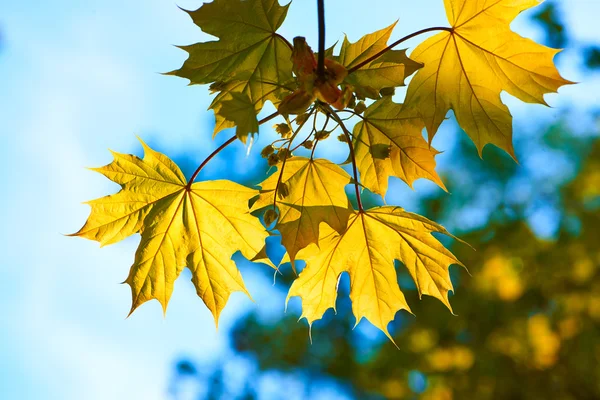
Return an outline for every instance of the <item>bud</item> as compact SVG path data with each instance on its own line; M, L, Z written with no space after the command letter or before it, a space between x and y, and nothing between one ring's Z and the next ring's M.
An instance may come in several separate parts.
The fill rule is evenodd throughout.
M358 113L356 114L361 114L365 111L367 107L364 101L360 101L354 108L354 112Z
M297 116L295 122L297 125L301 125L305 123L308 119L310 115L305 113Z
M314 101L316 97L315 94L306 91L302 89L298 89L286 97L284 99L279 105L278 112L283 115L298 114L304 113L307 109Z
M291 151L286 148L282 148L284 149L280 149L277 155L279 160L282 161L283 161L286 159L291 157L292 156Z
M276 153L273 153L269 155L267 161L269 166L271 167L276 165L279 163L279 159Z
M261 153L261 157L266 158L267 158L272 154L274 153L274 149L272 145L269 145L262 149Z
M348 74L347 69L341 64L333 60L327 58L323 61L325 61L326 72L328 76L328 81L332 82L335 86L336 85L340 84L345 78Z
M289 189L286 183L280 182L278 189L278 195L279 199L282 199L288 196L289 194Z
M393 96L395 93L395 87L385 87L380 90L380 95L383 96Z
M272 209L268 209L264 214L263 218L266 226L268 227L269 226L278 218L278 215L276 211Z
M311 150L312 149L314 145L313 141L309 140L307 140L301 145L305 148L309 150Z
M315 87L313 90L313 92L320 101L330 104L336 103L342 95L342 91L333 83L329 81L323 82L315 82Z
M338 141L342 142L343 143L347 143L347 138L345 134L339 134L341 135L337 136Z
M295 75L302 80L305 77L312 74L317 69L317 62L313 52L306 42L305 37L296 37L293 39L292 62L293 65L292 70Z
M286 123L282 123L280 124L276 124L273 126L277 133L281 135L283 139L284 138L288 138L290 136L289 134L291 130L290 129L289 125Z
M331 132L330 131L322 130L315 133L315 140L320 141L318 140L323 140L327 139L330 135Z

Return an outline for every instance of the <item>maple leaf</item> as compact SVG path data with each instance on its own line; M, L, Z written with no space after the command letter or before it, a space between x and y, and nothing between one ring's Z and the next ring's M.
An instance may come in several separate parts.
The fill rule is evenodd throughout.
M419 178L425 178L433 181L445 190L445 186L435 170L436 163L434 157L438 152L429 145L422 135L424 124L419 115L413 110L403 109L401 104L394 103L390 97L384 97L367 108L361 121L355 125L353 132L353 142L358 170L360 172L362 184L371 191L384 197L386 193L390 176L397 176L411 186L414 181ZM382 150L389 149L387 158L384 151L382 155Z
M347 230L340 234L325 226L321 228L319 246L311 245L299 253L298 257L306 261L306 266L291 286L287 299L298 295L302 300L302 317L306 318L310 326L316 320L320 319L327 309L335 307L338 280L344 271L350 275L350 298L357 325L364 317L381 330L393 341L386 327L400 309L411 311L398 285L394 260L399 260L405 265L416 284L419 294L432 296L439 299L451 310L448 294L453 288L448 269L451 264L463 264L430 233L437 232L451 236L443 227L419 215L407 212L398 207L384 206L361 212L354 212L349 219Z
M251 101L246 94L234 92L231 95L231 99L223 101L217 115L226 115L228 119L235 123L236 129L236 136L245 144L248 134L258 133L259 128L255 106Z
M431 141L449 110L453 110L460 125L475 143L480 154L487 143L492 143L515 157L512 142L512 117L506 105L501 101L500 94L503 90L525 102L546 104L543 94L555 92L563 85L573 83L562 78L553 63L554 56L560 51L540 45L511 31L509 24L521 12L539 4L540 0L496 0L490 1L444 0L446 11L452 30L442 32L426 40L412 52L411 57L425 65L410 82L405 102L406 107L416 108L424 118Z
M324 222L338 232L343 232L347 226L348 219L351 213L350 204L344 190L345 186L351 182L350 176L339 166L325 159L310 159L302 157L291 157L286 162L280 182L288 188L288 194L276 202L280 214L276 227L282 235L282 243L285 247L292 262L299 251L312 243L318 243L320 223ZM260 184L261 188L259 197L252 207L252 211L273 205L275 192L279 178L279 170Z
M123 187L119 193L88 202L92 208L90 216L84 226L75 235L98 241L103 245L116 242L135 233L141 233L141 241L128 277L125 282L130 285L132 293L132 312L147 300L158 299L165 312L173 290L174 283L184 267L191 269L193 282L199 295L212 313L217 324L219 315L232 292L240 291L249 295L240 273L230 257L239 250L247 259L260 260L269 264L264 253L264 242L268 234L258 219L249 214L248 201L256 195L257 191L227 180L198 182L188 187L181 170L166 156L153 150L142 142L145 154L143 159L130 155L113 152L114 162L95 170Z
M404 86L405 79L424 65L411 60L406 54L406 50L390 50L347 76L345 81L353 86L367 88L368 92L378 93L382 88ZM350 43L346 36L342 42L340 53L335 59L349 69L372 57L387 47L387 43L396 23L386 28L366 35L354 43Z
M221 109L222 103L232 98L232 93L242 93L247 95L257 112L261 110L266 101L278 102L281 86L292 79L291 48L288 42L276 32L286 17L289 5L280 6L277 0L216 0L204 4L196 11L186 11L204 32L217 37L218 41L202 42L181 48L189 53L189 57L180 69L167 74L189 79L191 84L207 84L219 81L223 94L216 97L210 107L218 114L214 134L223 129L235 126L236 117ZM244 137L238 129L238 137Z

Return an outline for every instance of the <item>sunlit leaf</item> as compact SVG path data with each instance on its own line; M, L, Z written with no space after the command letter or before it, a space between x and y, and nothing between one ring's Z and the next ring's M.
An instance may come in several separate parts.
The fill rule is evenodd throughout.
M343 188L351 182L351 178L343 169L327 160L321 159L312 160L301 157L291 157L285 164L281 181L289 190L288 194L282 198L277 199L280 216L276 227L282 235L282 242L293 262L298 251L313 243L317 243L319 238L320 223L324 222L338 232L343 232L346 228L351 211L349 201ZM259 198L253 205L252 209L257 210L274 204L275 189L280 175L278 170L260 184L261 188Z
M177 165L164 155L153 150L143 143L145 153L144 160L132 155L114 153L114 160L111 164L95 170L121 185L122 189L116 194L91 201L92 211L87 223L75 235L98 241L102 244L113 243L135 233L141 233L141 241L128 277L125 282L130 285L132 293L132 311L148 300L157 299L165 311L173 290L174 283L184 267L189 268L198 294L212 313L216 322L231 293L237 291L248 294L240 273L231 257L238 250L248 259L260 259L267 233L258 219L249 214L248 201L258 193L254 190L226 180L194 183L188 189L186 180Z
M553 58L559 51L542 46L511 31L510 24L519 13L539 4L540 0L476 0L445 0L446 12L453 32L444 31L426 40L411 53L411 58L426 65L413 78L408 89L405 106L417 109L424 119L431 141L449 110L453 110L460 125L475 143L480 154L487 143L491 143L506 151L514 157L512 138L512 117L506 105L501 101L500 94L503 90L525 102L546 104L543 94L555 92L562 86L571 83L562 78L553 64Z
M280 6L277 0L215 0L204 4L197 11L187 11L193 20L204 32L217 37L219 41L210 41L180 47L189 53L189 57L180 69L169 74L189 79L191 84L208 84L219 81L222 94L216 97L210 108L215 110L218 115L215 135L219 130L235 126L235 121L228 119L227 114L218 113L223 101L231 100L231 93L242 93L248 96L256 111L260 111L266 101L278 102L280 87L292 79L291 49L287 41L276 32L286 17L289 5Z
M408 58L405 50L389 50L381 56L365 65L348 76L345 81L352 85L368 88L375 92L379 92L382 88L404 86L404 80L423 65ZM364 36L358 41L350 44L346 36L342 43L339 55L335 59L349 69L374 56L387 47L387 43L396 24L396 22L386 28Z
M385 197L387 191L389 176L397 176L411 186L416 179L423 178L429 179L444 189L446 188L435 170L436 163L434 158L438 151L430 147L422 135L424 124L422 120L414 110L402 109L402 105L394 103L390 97L384 97L371 105L365 112L362 121L354 125L353 140L357 164L361 177L362 184L371 191ZM389 147L389 157L382 157L382 146Z
M301 251L298 256L308 264L291 286L288 297L299 296L302 300L302 315L311 324L322 317L326 310L335 307L338 280L344 271L350 275L352 309L358 323L365 318L391 338L386 327L400 309L411 311L398 285L394 259L402 262L414 280L420 295L429 295L439 299L451 310L447 295L453 288L448 269L451 264L462 264L430 233L435 232L449 234L443 227L421 216L407 212L398 207L386 207L372 208L365 212L356 212L350 217L347 230L341 234L322 226L318 247L313 245Z

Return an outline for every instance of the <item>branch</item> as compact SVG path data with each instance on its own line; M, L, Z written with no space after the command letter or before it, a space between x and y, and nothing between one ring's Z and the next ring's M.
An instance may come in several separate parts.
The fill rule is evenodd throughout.
M453 32L452 28L442 27L432 27L415 32L404 37L391 44L373 56L360 63L353 67L348 70L348 74L349 74L359 69L380 57L387 52L391 50L398 45L412 38L420 35L426 33L436 31L444 31Z
M350 133L344 124L342 120L332 109L329 105L322 104L324 108L333 119L338 123L345 135L349 148L350 155L352 163L354 183L358 207L360 212L364 212L364 210L361 199L359 185L358 175L354 150L352 143L352 139Z
M208 162L224 149L232 143L236 141L237 136L235 135L229 139L209 155L199 166L195 171L188 182L186 186L186 190L190 190L193 183L202 169L208 164ZM257 123L260 125L266 123L274 118L280 114L276 112L262 119Z
M324 0L317 0L318 12L318 28L319 36L318 51L318 55L317 76L321 79L325 79L325 68L324 64L325 58L325 29Z

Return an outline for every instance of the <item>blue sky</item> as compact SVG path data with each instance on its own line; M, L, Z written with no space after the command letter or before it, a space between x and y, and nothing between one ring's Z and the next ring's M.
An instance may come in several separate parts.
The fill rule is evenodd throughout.
M171 45L186 44L207 38L171 0L94 0L83 2L60 0L1 1L0 6L0 129L3 193L0 199L2 258L0 265L0 303L5 308L0 321L0 399L168 399L167 387L173 361L181 354L191 354L202 360L218 359L226 352L228 328L240 313L258 306L261 313L283 312L283 298L274 303L263 276L242 265L242 271L256 304L236 293L223 313L219 331L187 279L179 279L165 320L157 302L147 303L126 320L130 304L129 287L118 284L126 277L139 238L135 237L102 249L94 242L62 236L78 229L90 211L82 202L115 191L115 185L83 167L104 165L112 159L107 149L140 154L136 134L171 157L185 155L199 162L216 146L211 139L213 116L205 111L210 101L206 87L188 87L184 80L158 74L179 67L186 54ZM399 19L394 38L428 26L446 24L442 1L375 0L367 3L359 0L328 0L328 40L330 44L347 33L352 41ZM566 77L584 83L562 89L560 96L548 96L555 110L509 100L517 126L532 118L551 120L560 108L574 106L581 111L598 104L599 80L587 81L578 68L579 58L566 52L561 69ZM600 12L600 1L570 0L564 10L569 28L577 40L595 41L600 35L596 19ZM296 0L280 33L289 38L302 34L316 48L315 1ZM205 177L227 177L233 163L217 160ZM514 26L524 35L536 38L540 31L521 17ZM239 171L254 166L240 144L234 165ZM265 131L251 153L254 158L272 133ZM200 1L180 0L177 5L190 9L198 8ZM441 154L440 163L448 162ZM427 182L416 186L427 188ZM443 140L436 146L443 149Z

